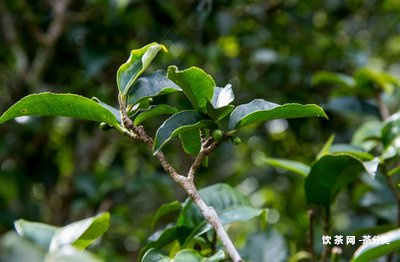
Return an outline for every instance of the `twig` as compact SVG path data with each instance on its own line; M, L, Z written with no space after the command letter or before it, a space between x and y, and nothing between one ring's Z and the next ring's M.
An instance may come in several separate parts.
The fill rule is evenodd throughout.
M207 205L200 196L194 184L194 176L203 159L223 141L213 141L212 138L209 138L203 143L202 148L191 167L186 177L181 175L176 170L166 159L165 155L160 150L154 155L159 161L164 170L170 175L172 179L182 187L197 206L204 217L210 224L221 241L233 262L242 262L243 260L227 234L214 208ZM123 126L118 128L119 131L133 139L143 142L152 150L154 144L152 139L147 134L142 126L135 126L132 121L127 115L125 103L123 96L119 96L120 109Z
M331 227L330 214L330 210L328 209L326 209L324 220L324 235L328 236L330 235ZM328 244L324 246L324 248L322 256L321 261L325 262L329 256L331 250L330 245L329 246Z
M308 212L308 219L309 223L308 228L308 249L311 256L311 260L312 262L315 261L314 246L314 227L315 213L313 209L309 209Z

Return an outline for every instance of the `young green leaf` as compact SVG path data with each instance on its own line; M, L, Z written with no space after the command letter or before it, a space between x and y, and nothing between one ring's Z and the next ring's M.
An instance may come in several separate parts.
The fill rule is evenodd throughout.
M102 235L107 229L109 225L109 213L101 213L99 215L75 222L61 228L55 233L52 239L50 246L50 251L54 251L64 246L68 245L72 245L79 249L84 249L91 243Z
M78 95L70 94L57 94L45 92L26 96L9 108L0 118L0 124L17 117L22 116L63 116L95 121L100 122L104 122L111 126L119 126L118 119L113 112L93 100Z
M304 187L308 204L315 204L324 206L328 213L331 204L334 200L339 191L352 182L356 180L361 173L368 171L360 160L350 155L343 154L331 155L329 154L322 157L311 166L310 172L305 181Z
M195 156L198 154L201 148L200 130L196 129L192 130L190 130L182 133L179 135L180 141L181 139L182 146L185 152L186 153Z
M287 170L305 177L308 176L308 175L310 171L310 167L300 162L295 161L291 160L275 158L265 157L264 156L261 160L267 164L277 168L282 168Z
M376 91L383 91L390 94L394 91L395 88L400 87L400 81L394 76L385 72L376 69L364 67L357 70L354 75L356 83L358 88L361 92L368 93ZM373 90L377 88L379 90Z
M235 108L230 115L229 126L231 130L237 129L254 123L268 121L268 120L284 118L297 118L315 116L321 116L327 118L327 117L323 109L316 105L310 104L304 105L293 103L288 104L280 105L266 101L262 99L256 99L251 102L246 104L240 105Z
M330 149L330 153L344 153L355 156L356 157L362 160L371 160L375 157L373 155L367 152L363 149L353 145L345 144L339 143L341 144L334 144Z
M48 250L53 236L59 228L49 225L41 223L27 221L22 219L18 219L20 220L15 221L14 225L17 232L20 236L31 241L37 245L42 247L44 250Z
M128 93L128 105L134 105L138 103L144 99L159 96L173 92L182 91L180 87L178 87L175 83L168 79L164 71L159 70L155 72L149 76L139 78L133 86Z
M341 87L348 88L354 88L356 84L355 80L350 76L344 74L326 71L318 71L312 78L312 85L317 85L326 84L337 85Z
M130 87L135 83L138 78L146 69L148 67L159 51L163 50L163 51L167 52L166 46L153 42L139 49L132 50L129 58L126 63L122 64L119 68L117 72L117 82L118 88L120 93L125 94L129 91Z
M166 204L163 204L156 212L156 213L153 218L151 225L151 226L153 229L155 225L159 219L165 215L175 211L181 211L179 210L183 207L182 206L177 200Z
M175 108L168 105L163 104L159 104L159 105L152 106L149 108L142 111L135 117L134 122L135 125L139 125L144 121L155 116L159 115L170 114L174 114L178 112L179 111Z
M204 112L206 111L206 105L207 101L212 99L213 95L214 89L216 85L212 77L206 73L202 69L195 67L191 67L180 72L176 66L169 66L167 74L168 78L177 84L183 91L188 98L192 105L194 109Z
M234 99L234 95L230 83L223 88L217 87L214 88L214 93L211 101L207 101L206 106L207 110L207 114L216 121L218 121L222 119L227 115L234 109L234 105L229 105Z
M380 257L391 253L400 250L400 229L397 229L378 235L379 243L374 243L364 244L357 249L352 258L351 262L364 262L371 261Z
M144 259L149 259L148 253L151 252L150 250L160 249L167 245L168 245L179 239L179 234L176 226L172 226L165 229L161 231L162 232L158 231L154 234L155 237L152 236L150 241L140 250L139 254L139 258L143 257L141 261L153 261L151 260L146 260Z
M318 154L316 158L316 160L320 159L321 157L327 154L328 154L334 140L335 136L336 135L331 135L325 143L322 148Z
M215 122L210 119L205 115L199 112L191 110L186 111L182 111L173 115L164 122L159 128L156 133L154 144L154 153L158 152L169 140L178 135L182 133L190 130L194 130L202 128L209 128L214 129L218 127Z

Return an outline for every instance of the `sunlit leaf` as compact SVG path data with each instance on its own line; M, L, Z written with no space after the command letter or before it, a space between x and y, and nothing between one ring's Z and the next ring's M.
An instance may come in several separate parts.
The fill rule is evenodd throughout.
M344 74L326 71L318 71L312 78L312 85L319 85L324 84L337 85L341 87L350 88L356 87L355 86L356 82L355 81L352 77Z
M210 119L205 115L201 113L196 111L189 110L187 111L182 111L175 114L166 120L159 128L156 133L154 144L154 149L153 149L155 153L161 149L170 139L182 133L187 131L194 130L202 128L215 128L219 127Z
M153 42L139 49L132 50L129 58L126 63L122 64L119 68L117 72L117 83L120 93L126 94L137 79L146 69L150 64L160 50L167 52L166 46Z
M49 225L41 223L27 221L22 219L18 219L20 220L15 221L14 225L17 232L20 236L31 241L37 245L41 246L44 250L48 250L53 236L59 228Z
M377 243L364 244L357 249L352 258L351 262L364 262L371 261L382 256L398 251L400 248L400 229L396 229L376 236L381 240ZM387 241L389 244L380 242L383 240Z
M309 166L300 162L295 161L291 160L275 158L265 157L263 157L261 161L265 162L267 164L277 168L282 168L300 175L305 177L309 174L310 170Z
M266 101L262 99L256 99L249 103L237 106L232 112L230 116L229 126L231 130L255 123L262 122L274 119L289 118L295 118L315 116L321 116L327 118L327 117L323 109L316 105L311 104L307 105L303 105L294 103L280 105Z
M206 105L207 101L212 99L213 95L214 89L216 85L212 77L206 73L202 69L195 67L191 67L180 72L176 66L170 66L168 69L168 78L177 84L183 91L188 98L192 105L195 110L199 110L205 112Z
M350 155L352 155L362 160L371 160L375 157L373 155L367 152L363 149L356 146L347 144L339 143L340 144L336 144L332 145L329 151L329 153L346 153Z
M8 109L0 118L0 124L17 117L22 116L60 116L71 117L100 122L104 122L111 126L118 126L118 120L113 112L112 112L93 100L78 95L70 94L61 94L47 93L48 92L30 95L23 98Z
M107 229L109 225L109 213L101 213L99 215L75 222L61 228L55 233L51 242L50 247L50 251L54 251L64 246L68 245L72 245L79 249L84 249L91 243L102 235Z

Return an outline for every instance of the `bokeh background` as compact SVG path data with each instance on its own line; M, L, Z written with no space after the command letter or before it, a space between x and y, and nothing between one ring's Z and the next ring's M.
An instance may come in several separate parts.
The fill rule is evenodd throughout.
M220 0L51 0L47 1L3 0L0 4L0 113L25 95L44 91L74 93L89 97L95 96L110 104L117 105L116 71L129 55L130 50L155 41L166 45L170 52L159 56L148 70L165 69L172 63L182 69L192 66L200 67L213 76L219 86L231 83L236 96L235 104L246 103L257 97L276 103L292 102L321 104L330 116L330 121L316 118L272 121L264 125L246 128L240 135L244 143L236 147L227 142L209 158L209 169L201 169L196 179L200 187L224 181L249 195L254 205L271 209L269 223L274 230L272 242L256 233L251 241L265 241L290 257L306 249L307 211L303 189L304 178L256 162L258 153L311 163L323 144L331 134L336 134L336 142L348 142L355 130L365 118L377 117L378 112L375 104L348 97L336 97L334 88L329 86L311 86L311 78L319 69L352 74L358 67L369 66L400 76L400 0L303 0L272 0L268 1ZM23 118L0 125L0 235L13 229L13 221L19 218L61 225L105 211L111 212L111 225L100 243L90 249L108 261L131 261L136 259L139 249L153 231L150 227L151 219L159 205L178 199L185 200L185 194L163 171L144 146L134 143L113 131L104 132L94 123L64 118ZM381 218L371 215L358 205L368 187L358 188L358 198L349 201L349 191L340 195L337 206L338 214L334 231L348 233L353 223L372 223ZM178 142L166 148L166 154L179 170L186 170L192 158L184 155ZM236 233L236 241L242 249L249 245L250 234L254 229L247 225L248 234ZM162 118L147 125L151 134L161 124ZM159 99L171 103L179 103L180 98L174 95ZM166 217L159 225L166 225L174 217ZM344 248L350 254L352 246Z

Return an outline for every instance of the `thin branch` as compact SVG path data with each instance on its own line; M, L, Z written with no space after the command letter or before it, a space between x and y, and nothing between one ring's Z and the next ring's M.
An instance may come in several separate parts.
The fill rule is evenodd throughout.
M187 177L180 175L171 164L167 161L165 156L160 149L154 155L159 161L161 165L174 181L181 185L182 187L197 206L204 217L214 229L229 255L234 262L242 262L243 260L227 234L214 208L207 205L200 196L194 184L193 178L204 157L216 148L223 140L213 142L212 138L208 138L203 144L200 152L196 158L189 171ZM121 118L122 118L123 127L118 127L119 131L133 139L143 142L152 150L154 144L152 139L147 134L142 126L135 126L132 121L128 116L126 110L126 102L124 97L120 95L119 98Z
M313 209L309 209L311 210L308 210L308 219L309 223L308 228L308 249L311 256L311 260L312 262L315 261L314 246L314 226L315 216L315 212Z
M330 211L328 210L326 210L324 220L324 235L329 236L331 232L331 218ZM331 251L330 245L325 245L324 248L322 256L321 261L325 262L329 256L329 255Z

